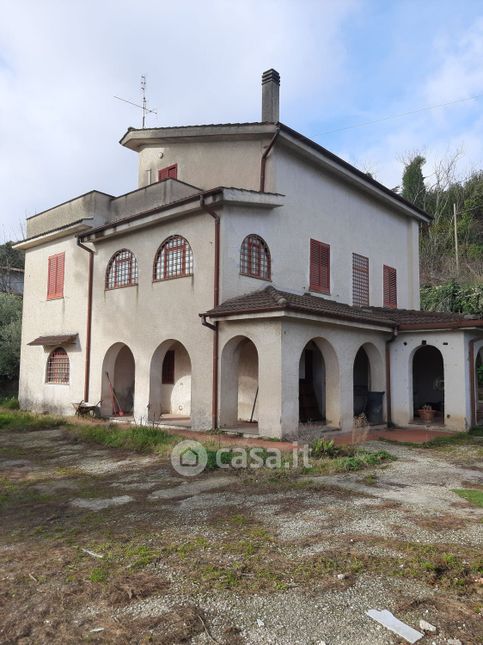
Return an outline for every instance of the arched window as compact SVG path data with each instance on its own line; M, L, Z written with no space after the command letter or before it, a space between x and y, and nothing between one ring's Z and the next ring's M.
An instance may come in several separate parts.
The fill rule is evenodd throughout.
M64 348L58 347L51 352L48 358L47 364L46 381L47 383L62 384L69 384L69 358Z
M240 274L266 280L271 280L271 261L269 248L265 241L259 236L251 234L244 239L241 246L240 259Z
M122 249L114 254L108 264L105 279L105 288L109 290L128 286L137 285L138 281L138 266L136 258L132 252L127 249Z
M193 271L193 256L191 247L186 239L178 235L167 238L162 244L155 255L153 270L153 280L156 281L188 276L192 275Z

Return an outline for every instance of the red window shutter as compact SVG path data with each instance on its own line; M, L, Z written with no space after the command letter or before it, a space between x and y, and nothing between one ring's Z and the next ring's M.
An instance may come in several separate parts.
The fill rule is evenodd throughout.
M384 265L383 270L383 293L384 305L385 307L396 308L397 306L397 271L395 268Z
M330 246L316 240L310 239L310 290L328 294L330 293Z
M353 305L361 307L369 305L369 260L367 257L354 253L353 254Z
M64 291L64 278L65 256L65 252L48 257L48 281L47 298L50 299L62 298Z
M161 181L169 178L176 179L177 179L177 164L173 164L173 165L167 167L159 170L158 173L158 181Z
M56 294L58 298L62 298L64 294L64 278L65 258L65 254L64 253L57 255L57 263L56 286Z

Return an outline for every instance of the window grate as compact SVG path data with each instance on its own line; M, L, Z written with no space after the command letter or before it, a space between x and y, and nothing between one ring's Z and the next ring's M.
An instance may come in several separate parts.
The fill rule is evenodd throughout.
M271 258L268 246L262 238L256 235L248 235L242 242L240 254L240 274L265 280L271 280Z
M397 270L392 267L384 265L383 270L383 295L384 307L397 308Z
M136 258L132 252L126 249L122 249L113 256L109 262L106 273L105 288L109 290L129 286L133 286L138 284L138 266Z
M70 368L68 355L64 349L59 347L53 350L48 357L47 366L46 382L56 384L69 384Z
M185 238L177 235L169 238L163 242L155 257L153 272L153 280L156 281L188 276L193 275L193 256L191 247Z
M353 305L358 307L369 306L369 260L367 257L354 253L353 254Z

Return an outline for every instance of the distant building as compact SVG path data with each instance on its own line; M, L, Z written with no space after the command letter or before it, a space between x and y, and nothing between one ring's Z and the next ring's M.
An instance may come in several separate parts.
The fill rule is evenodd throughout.
M6 293L10 293L22 296L24 287L24 269L11 267L0 267L0 292Z
M139 178L137 190L115 197L95 190L27 219L27 238L15 247L25 251L26 285L24 299L19 399L23 408L73 413L72 402L101 400L102 415L133 416L139 422L187 424L194 429L242 427L269 437L297 437L301 422L348 430L366 414L370 421L404 424L428 422L463 430L476 420L476 358L483 345L483 320L456 315L419 311L419 227L431 220L426 213L334 154L279 121L279 74L269 69L262 77L262 117L260 122L129 129L120 142L139 156Z

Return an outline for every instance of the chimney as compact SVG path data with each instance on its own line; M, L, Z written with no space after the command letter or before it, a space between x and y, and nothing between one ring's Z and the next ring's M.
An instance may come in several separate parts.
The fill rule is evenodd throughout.
M262 122L279 122L279 101L280 75L275 69L269 69L262 74Z

